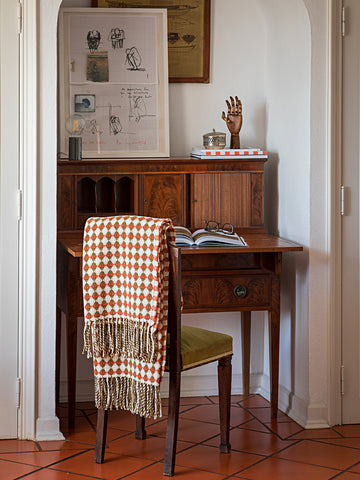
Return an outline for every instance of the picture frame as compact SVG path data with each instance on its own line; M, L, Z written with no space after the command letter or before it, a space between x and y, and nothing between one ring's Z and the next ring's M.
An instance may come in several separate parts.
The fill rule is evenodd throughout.
M185 3L178 0L127 0L92 0L92 7L108 8L141 7L162 8L166 7L168 12L168 48L169 70L169 83L208 83L210 76L210 28L211 0L187 0Z
M82 137L82 158L137 158L169 157L169 111L168 88L167 37L167 13L165 9L156 9L62 8L59 17L59 158L69 158L69 138L75 135L73 126L76 125L75 136Z

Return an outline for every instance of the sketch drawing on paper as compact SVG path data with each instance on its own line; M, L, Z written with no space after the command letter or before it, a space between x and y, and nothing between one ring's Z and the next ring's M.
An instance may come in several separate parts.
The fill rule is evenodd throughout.
M96 120L97 119L94 119L86 121L85 129L86 133L90 134L91 135L95 135L100 134L100 136L103 132L99 124Z
M112 106L110 104L109 106L109 131L110 135L116 135L122 132L123 127L122 126L119 116L114 114L112 110Z
M180 35L179 33L175 32L169 32L168 37L169 49L176 49L179 51L193 50L196 46L196 43L193 43L197 36L190 34L185 34L181 36Z
M119 117L115 115L110 115L109 118L110 135L115 135L119 134L122 130L122 126Z
M195 39L196 38L195 35L187 34L186 34L182 36L183 40L187 43L189 44L193 42Z
M175 32L169 32L168 35L168 42L171 44L175 44L180 40L180 36L179 33Z
M172 27L177 25L182 27L187 26L195 24L194 23L189 15L192 10L199 8L199 5L169 5L166 7L168 11L168 15L171 19L171 23Z
M137 97L130 99L130 109L129 120L133 119L138 123L141 119L142 118L147 115L147 111L145 101L143 97L141 96L137 96Z
M101 37L101 35L99 31L97 30L92 30L88 32L87 37L87 42L90 53L93 53L97 51L100 43Z
M138 50L134 45L133 47L125 49L126 57L126 62L130 68L127 69L130 70L137 71L141 70L145 70L144 68L140 68L142 63L142 59Z
M187 13L188 13L189 10L194 10L192 9L198 8L198 5L192 5L187 4L183 5L167 5L166 8L167 8L169 13L168 14L172 16L182 16Z
M123 30L117 27L112 29L111 30L109 34L108 39L110 42L111 40L112 47L114 50L123 48L123 43L125 38L125 34Z

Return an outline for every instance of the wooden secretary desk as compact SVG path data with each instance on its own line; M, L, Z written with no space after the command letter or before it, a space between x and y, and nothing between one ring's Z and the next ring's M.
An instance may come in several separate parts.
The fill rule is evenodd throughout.
M236 231L245 237L248 247L182 247L182 291L184 303L184 312L218 312L241 311L242 333L243 393L249 393L251 310L269 311L271 396L271 408L272 418L277 416L278 394L279 341L280 315L280 277L283 252L302 251L300 245L268 234L264 224L264 165L267 159L254 156L244 159L225 158L197 159L193 158L141 159L88 159L80 161L58 161L58 268L57 297L58 339L61 314L65 314L67 321L69 426L73 428L75 417L76 361L76 331L77 317L82 315L81 264L82 248L82 232L86 219L91 216L104 216L129 214L171 218L175 225L183 225L192 229L201 228L207 220L233 224ZM57 387L59 383L59 340L57 346Z

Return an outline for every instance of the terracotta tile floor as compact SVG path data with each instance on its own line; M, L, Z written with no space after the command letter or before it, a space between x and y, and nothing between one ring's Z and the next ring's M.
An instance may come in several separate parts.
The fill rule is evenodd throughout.
M360 480L360 425L351 425L318 430L305 430L280 411L276 421L271 421L269 403L258 395L232 396L231 429L232 454L222 454L218 452L218 430L217 397L182 398L175 476L183 480L272 480L323 480L327 479ZM139 480L150 480L162 478L166 428L166 417L147 423L148 438L143 441L134 439L134 417L126 412L110 412L108 427L108 444L103 465L99 465L94 462L96 411L91 403L77 404L76 429L67 431L66 405L57 408L66 441L41 442L6 440L0 440L0 480L20 479L43 480L116 480L120 479ZM166 400L163 408L166 415Z

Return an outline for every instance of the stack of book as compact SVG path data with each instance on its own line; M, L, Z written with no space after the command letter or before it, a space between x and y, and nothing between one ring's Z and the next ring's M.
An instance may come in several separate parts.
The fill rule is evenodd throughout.
M211 149L206 149L198 147L199 148L193 148L191 154L192 157L203 159L211 157L226 158L230 157L235 158L242 158L246 157L255 158L268 158L268 152L257 148L235 149L221 149L217 150Z

